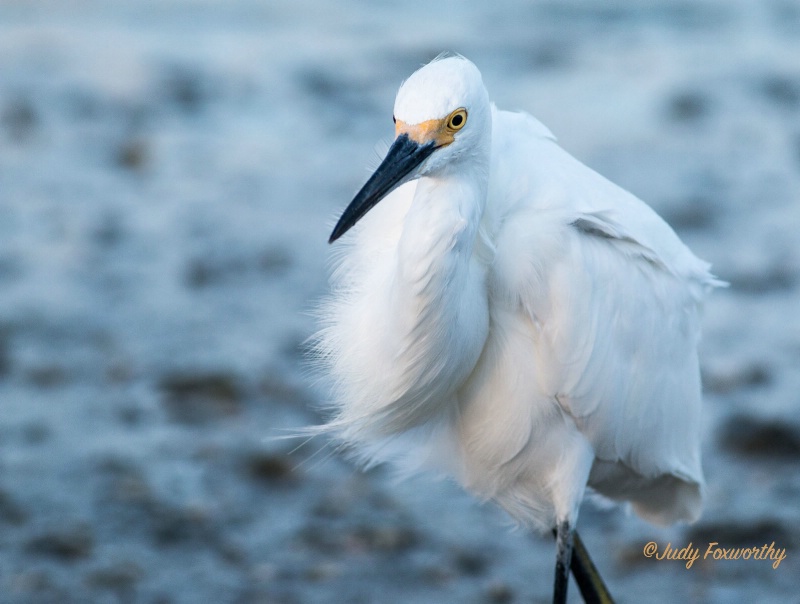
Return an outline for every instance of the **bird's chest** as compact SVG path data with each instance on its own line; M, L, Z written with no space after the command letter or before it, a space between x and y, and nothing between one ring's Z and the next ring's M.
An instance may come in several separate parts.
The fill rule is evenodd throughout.
M379 424L383 434L401 432L426 422L451 406L457 392L477 363L487 337L489 321L486 266L474 252L478 221L463 204L443 204L418 192L404 219L402 231L397 240L372 247L379 251L362 264L368 270L356 274L349 294L336 307L337 311L330 339L337 362L336 370L351 393L346 404L354 412L367 410Z
M404 366L410 388L412 383L436 386L433 390L438 393L451 392L460 386L477 362L487 336L489 319L485 267L456 244L447 246L447 250L436 259L429 255L419 262L411 263L398 272L390 294L394 327L393 331L397 363Z

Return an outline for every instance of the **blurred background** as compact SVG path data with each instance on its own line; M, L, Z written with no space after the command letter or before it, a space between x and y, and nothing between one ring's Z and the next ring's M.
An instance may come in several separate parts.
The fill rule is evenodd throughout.
M402 79L443 50L458 51L476 63L497 106L531 112L551 128L567 151L650 203L731 288L717 292L707 306L702 361L706 398L704 461L708 480L707 508L699 524L658 530L623 512L584 505L579 528L619 602L799 602L800 551L800 235L800 2L792 0L575 0L479 3L159 0L0 0L0 603L139 602L147 603L548 602L552 590L553 542L516 531L496 508L479 505L456 486L423 478L397 484L383 468L363 473L316 441L302 447L272 437L321 420L312 408L325 397L302 361L306 338L315 330L311 309L326 289L329 227L376 163L376 143L391 138L393 97ZM647 543L788 548L777 570L767 561L699 561L688 571L681 562L645 560L641 549Z

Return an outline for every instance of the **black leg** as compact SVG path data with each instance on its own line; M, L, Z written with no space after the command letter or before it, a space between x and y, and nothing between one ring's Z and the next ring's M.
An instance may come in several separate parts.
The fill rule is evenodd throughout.
M598 570L592 561L584 544L577 531L572 531L573 537L573 550L570 568L580 591L585 604L614 604L614 601ZM553 534L558 540L558 531L553 528ZM562 588L566 591L566 585Z
M613 604L613 600L599 572L593 563L577 531L574 531L574 546L571 564L571 569L582 596L586 604Z
M553 598L553 604L566 604L567 592L573 549L573 529L567 520L559 521L556 528L556 559L555 578Z

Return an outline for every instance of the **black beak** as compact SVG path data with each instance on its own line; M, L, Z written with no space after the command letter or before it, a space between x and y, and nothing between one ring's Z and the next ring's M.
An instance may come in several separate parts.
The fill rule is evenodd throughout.
M430 156L435 149L434 142L421 145L410 139L407 134L403 134L396 138L383 161L366 183L356 195L344 212L335 227L329 239L329 243L334 242L352 227L373 207L383 198L398 186L404 182L404 178Z

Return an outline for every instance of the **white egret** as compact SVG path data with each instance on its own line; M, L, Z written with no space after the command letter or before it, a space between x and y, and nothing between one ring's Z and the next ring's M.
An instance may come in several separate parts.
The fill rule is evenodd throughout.
M561 150L550 131L529 115L497 110L490 101L478 68L461 56L439 58L415 72L399 89L394 107L396 137L381 165L347 207L329 239L332 243L360 222L342 242L340 262L332 277L332 293L321 308L324 325L318 336L318 355L335 381L332 419L324 428L358 451L367 463L391 461L408 470L431 469L449 474L479 498L496 502L521 524L558 533L554 601L565 600L576 520L586 489L614 501L629 502L637 515L656 524L695 520L699 516L704 482L700 456L700 381L697 353L702 299L718 282L653 209Z

